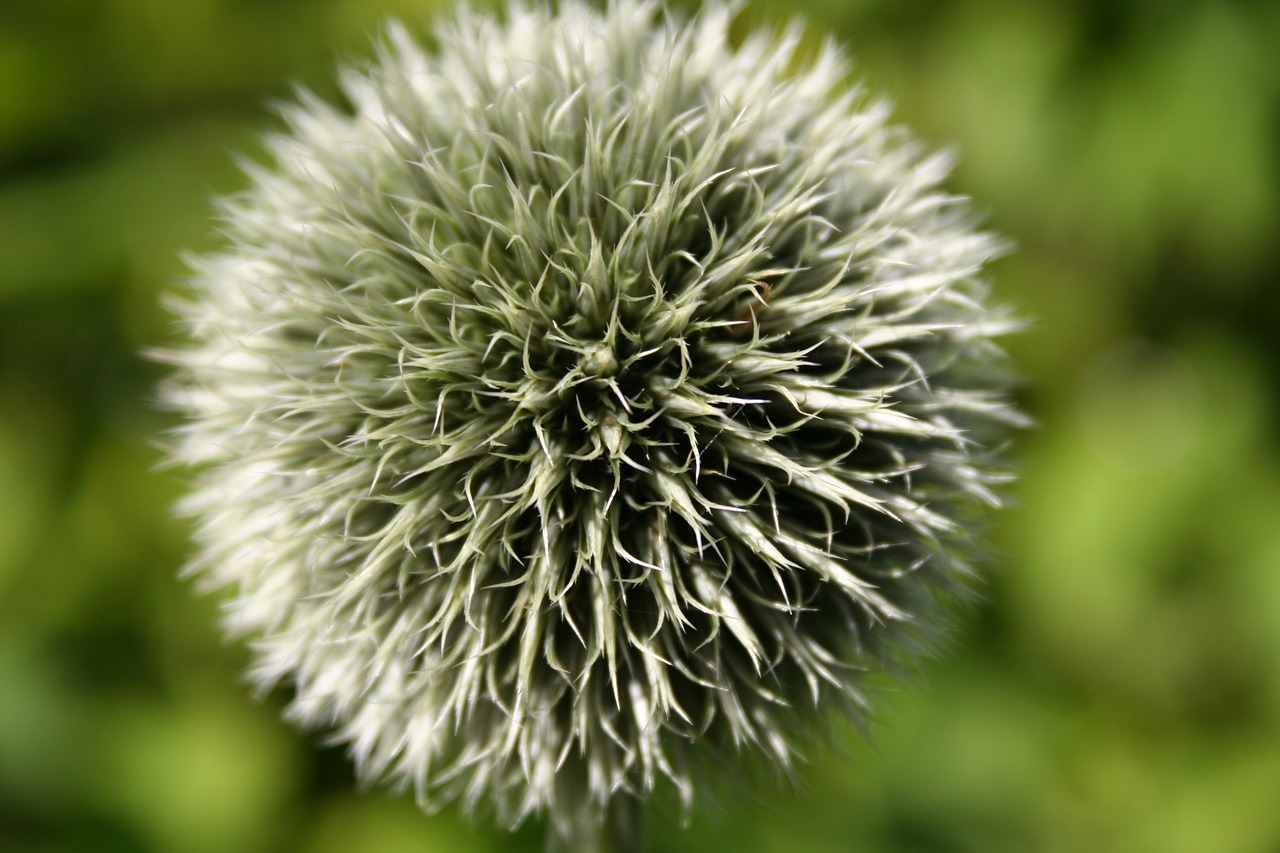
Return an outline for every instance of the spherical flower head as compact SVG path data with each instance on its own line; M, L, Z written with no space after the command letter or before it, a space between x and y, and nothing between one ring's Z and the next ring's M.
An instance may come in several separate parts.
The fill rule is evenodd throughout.
M169 356L179 366L166 394L187 415L173 457L198 471L185 509L198 519L195 573L227 595L228 628L254 638L257 682L292 686L291 715L348 743L362 778L412 784L423 802L486 805L508 824L540 812L566 835L667 780L690 802L707 774L747 752L790 767L833 706L862 721L869 680L912 659L970 583L975 534L1000 473L992 454L1012 418L996 335L1010 328L977 275L996 249L958 199L939 190L948 158L926 153L855 88L837 49L803 52L796 32L728 40L729 12L713 4L692 22L671 22L654 3L618 0L602 13L569 1L557 12L516 7L501 22L462 11L430 52L394 26L377 62L344 76L345 108L304 96L270 144L274 165L252 169L252 187L225 203L226 250L196 260L191 295L177 304L191 341Z

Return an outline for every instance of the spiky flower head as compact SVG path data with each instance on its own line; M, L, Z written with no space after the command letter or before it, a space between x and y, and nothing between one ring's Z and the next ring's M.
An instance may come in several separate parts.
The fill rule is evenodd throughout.
M258 682L293 686L292 716L349 744L361 777L411 784L425 803L488 804L507 823L546 812L563 833L595 825L614 803L647 794L664 778L691 801L705 769L749 751L790 766L832 705L861 720L868 679L912 656L968 581L974 528L997 477L988 452L1010 416L993 336L1007 328L976 275L995 247L958 200L937 188L948 164L886 123L886 107L849 87L838 50L802 51L797 32L728 41L729 12L714 4L690 23L672 23L653 3L617 0L603 14L571 1L558 12L517 7L501 22L463 11L430 52L395 27L378 61L343 76L346 108L305 97L270 143L274 166L252 169L252 188L224 205L228 248L197 261L192 294L177 306L192 340L169 357L180 365L167 396L188 415L173 457L199 470L185 509L198 518L196 573L228 594L227 625L254 638Z

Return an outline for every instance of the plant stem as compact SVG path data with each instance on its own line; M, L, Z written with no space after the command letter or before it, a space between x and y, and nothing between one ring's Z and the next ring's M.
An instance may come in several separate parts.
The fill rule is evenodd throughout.
M548 849L554 853L640 853L640 810L638 801L626 795L613 796L602 821L593 809L584 807L578 810L571 826L558 827L553 823L549 830L550 835Z

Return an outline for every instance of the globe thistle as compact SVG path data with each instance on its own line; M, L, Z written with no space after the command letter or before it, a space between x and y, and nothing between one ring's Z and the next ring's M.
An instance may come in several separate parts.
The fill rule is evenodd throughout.
M439 32L434 53L394 26L377 61L342 76L343 108L304 95L269 142L273 166L251 168L251 188L224 204L226 249L195 260L190 294L176 304L191 341L165 356L179 367L165 394L186 415L172 457L197 472L184 509L198 520L194 573L226 595L228 629L254 638L256 683L292 688L291 716L348 744L360 777L413 786L423 804L485 805L508 825L541 813L580 849L590 848L606 816L668 782L689 804L715 770L752 752L783 768L793 765L833 707L863 722L871 680L912 660L971 582L975 526L995 499L993 451L1011 419L995 335L1010 328L977 276L997 244L973 228L964 202L938 189L948 164L887 123L887 107L844 84L848 69L836 48L802 51L797 31L728 40L729 11L714 4L689 23L673 22L654 3L618 0L603 13L569 2L558 12L518 6L499 21L464 11Z

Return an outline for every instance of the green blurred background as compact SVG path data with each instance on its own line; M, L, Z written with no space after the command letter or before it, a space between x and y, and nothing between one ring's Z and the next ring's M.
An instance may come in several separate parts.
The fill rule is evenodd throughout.
M831 32L852 48L866 82L895 99L898 116L935 144L956 144L963 153L952 186L969 195L1018 249L992 268L1000 294L1037 322L1009 343L1027 378L1020 398L1039 424L1018 439L1022 478L996 531L1002 562L947 659L929 665L921 683L886 696L874 743L815 757L800 788L753 801L725 799L681 829L673 819L650 822L653 851L1075 851L1273 853L1280 850L1280 346L1277 278L1280 262L1280 4L1259 2L810 0L802 5L816 33ZM268 105L300 83L331 95L334 58L365 56L380 19L390 12L420 23L437 11L428 0L4 0L0 5L0 851L299 853L538 850L543 829L533 824L514 835L468 824L451 811L424 818L406 797L354 791L345 755L279 720L285 695L251 699L240 676L247 654L219 639L216 606L175 577L188 552L185 526L170 517L180 478L156 471L155 438L171 421L151 405L160 371L138 355L173 334L156 297L183 275L182 253L216 245L209 199L244 186L232 155L259 153L258 134L277 125ZM749 7L747 17L776 20L787 10L782 2Z

